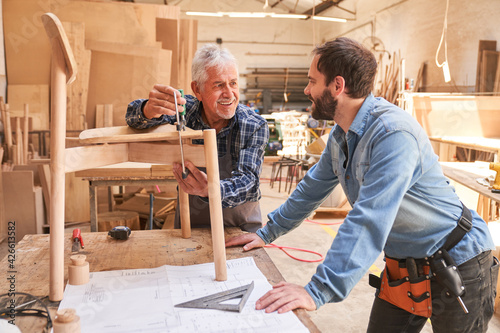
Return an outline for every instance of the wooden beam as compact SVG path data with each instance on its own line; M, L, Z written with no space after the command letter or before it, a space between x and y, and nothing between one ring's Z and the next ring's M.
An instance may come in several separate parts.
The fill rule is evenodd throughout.
M105 128L91 129L81 132L79 137L81 142L84 144L107 143L130 142L161 141L164 140L178 142L178 133L175 125L166 124L146 129L135 129L128 126L117 126ZM186 139L198 139L203 137L202 131L186 128L186 130L182 132L182 137Z
M129 161L136 162L166 164L181 163L180 147L177 145L159 143L129 143ZM205 151L203 145L196 145L183 143L184 159L190 161L197 166L205 167Z
M102 145L87 146L68 148L65 150L66 154L65 161L65 169L66 173L95 168L103 166L126 162L128 161L128 145L125 143L122 144Z

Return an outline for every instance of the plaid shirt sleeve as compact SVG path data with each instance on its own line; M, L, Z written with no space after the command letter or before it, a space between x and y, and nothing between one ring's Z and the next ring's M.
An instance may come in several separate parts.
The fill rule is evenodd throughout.
M239 131L234 131L233 134L231 151L238 156L235 170L233 168L232 177L221 181L221 187L222 205L224 208L237 206L250 201L257 201L260 199L259 178L262 170L262 166L265 149L269 138L269 134L267 122L261 117L252 113L254 112L250 110L245 113L245 117L239 121ZM239 153L236 152L239 148ZM241 117L241 114L237 116Z
M143 111L143 106L148 99L139 99L133 101L128 105L126 115L126 123L131 127L138 129L144 129L156 126L167 123L173 123L173 117L171 117L164 115L158 118L149 119L144 116Z

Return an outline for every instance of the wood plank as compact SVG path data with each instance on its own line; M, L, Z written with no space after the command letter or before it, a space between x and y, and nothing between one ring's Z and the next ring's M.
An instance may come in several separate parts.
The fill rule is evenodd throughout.
M129 143L129 161L136 162L166 164L181 163L180 146L160 143L146 143ZM206 166L205 157L205 153L202 145L183 144L184 158L190 161L197 166Z
M30 118L32 118L32 125L29 130L49 130L49 85L27 85L19 84L21 85L8 84L8 95L9 109L11 113L11 117L20 117L24 116L24 104L29 104L30 110Z
M6 158L6 160L12 160L12 157L10 153L11 148L13 144L12 137L10 114L8 111L8 106L4 101L3 97L0 96L0 109L2 118L2 122L4 125L4 135L7 151L5 152ZM1 162L0 160L0 164L1 166Z
M146 129L137 129L127 126L119 126L97 129L91 129L83 131L79 134L80 141L84 144L107 143L132 142L138 142L166 140L177 142L179 139L177 130L175 125L166 124ZM180 134L186 139L198 139L203 137L203 134L201 130L194 130L188 128Z
M185 94L193 94L191 89L192 73L191 69L192 65L192 60L197 49L198 33L198 21L189 19L181 19L180 23L179 60L179 87L184 89Z
M181 236L181 230L148 230L134 231L129 239L123 243L110 240L106 232L86 233L82 234L85 244L85 249L91 272L125 269L134 269L158 267L164 265L190 265L213 262L211 237L209 229L192 229L192 238L184 240ZM41 297L48 295L49 291L49 235L27 235L17 246L16 266L24 268L16 273L16 289ZM284 280L283 277L262 247L245 253L241 247L227 248L227 259L233 259L245 257L253 257L257 266L272 285ZM41 332L46 322L31 317L25 323L29 329L18 327L24 332ZM319 332L305 310L293 311L311 332ZM67 269L72 244L70 237L65 237L65 281L67 281ZM238 228L225 228L225 239L244 233ZM10 282L6 279L0 279L0 290L8 290ZM0 270L5 272L9 271L6 258L0 262ZM53 310L57 307L57 303L47 304ZM35 327L34 323L40 325Z
M46 216L46 221L49 221L50 211L50 186L51 182L50 177L50 165L48 164L37 164L38 172L40 178L40 182L42 189L43 196L44 200Z
M96 128L111 127L113 126L113 105L111 104L99 104L97 105L96 106L96 116L95 123Z
M85 48L85 23L81 22L62 22L64 28L70 45L74 55L78 69L78 73L75 80L72 84L67 85L67 92L68 100L67 107L66 130L82 130L86 129L86 113L88 92L90 69L91 51Z
M2 176L3 178L3 187L5 211L5 219L8 221L16 221L16 228L15 232L16 236L16 242L20 241L26 234L35 234L37 230L36 221L36 204L34 191L33 172L31 171L4 171Z
M477 163L457 162L440 162L441 166L443 170L444 175L449 178L463 185L476 192L484 197L495 201L500 203L500 194L494 193L487 187L480 184L476 181L477 178L481 178L485 177L485 174L489 174L491 172L488 170L483 170L482 168L476 167Z
M171 63L171 70L170 85L174 87L181 88L180 83L180 76L179 78L180 70L179 65L180 43L179 45L180 37L180 19L170 19L156 18L156 40L161 42L161 47L166 50L170 50L172 52Z
M159 83L170 84L171 57L172 53L168 50L149 48L155 51L143 56L132 55L128 54L92 51L92 55L87 110L87 119L89 128L94 128L95 124L95 106L98 104L112 104L115 111L113 123L117 125L125 125L125 114L128 104L133 100L140 98L146 98L154 84ZM126 45L127 50L133 50L143 52L143 46L133 45Z
M496 51L484 50L482 53L481 73L480 84L480 92L492 92L494 91L497 68L499 55L500 53Z
M7 238L7 222L5 216L4 199L3 180L3 176L2 178L3 173L1 169L2 162L3 158L4 150L1 146L0 149L0 243Z
M36 0L3 0L2 7L4 20L6 64L10 84L50 84L50 46L42 26L40 15L46 12L51 12L57 15L61 21L74 22L83 22L85 26L87 39L136 45L150 46L155 44L155 17L180 19L180 7L174 6L112 2L46 0L42 1Z
M478 52L477 69L476 74L476 86L475 90L476 92L480 92L480 88L482 73L482 58L483 60L482 52L485 50L490 50L495 51L496 49L496 40L481 40L479 41Z
M67 173L114 164L128 162L128 148L127 144L115 144L111 145L90 146L69 148L65 149L65 169Z
M64 214L65 212L64 221L67 222L71 222L90 221L89 187L89 183L88 181L76 176L74 172L65 174L65 207Z
M126 162L124 163L109 165L97 168L83 170L76 172L76 176L80 177L97 179L95 178L109 178L132 177L152 177L152 165L149 163L142 163Z

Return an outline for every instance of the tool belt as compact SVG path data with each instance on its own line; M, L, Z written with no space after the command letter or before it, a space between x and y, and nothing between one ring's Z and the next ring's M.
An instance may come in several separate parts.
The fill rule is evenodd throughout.
M435 278L437 282L447 289L456 296L461 296L465 291L464 285L460 274L451 256L449 256L448 251L455 246L472 227L472 216L469 210L464 205L462 214L455 229L451 232L442 248L429 258L419 259L410 258L402 259L396 259L385 256L386 266L380 277L370 274L369 279L369 284L378 289L378 297L410 313L420 316L430 318L432 314L431 278ZM438 266L434 262L444 260L446 264Z

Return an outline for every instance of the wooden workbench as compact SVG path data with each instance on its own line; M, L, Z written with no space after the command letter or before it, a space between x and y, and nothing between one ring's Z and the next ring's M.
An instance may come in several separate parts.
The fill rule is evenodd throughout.
M451 161L454 155L456 155L456 148L458 147L493 153L495 162L498 162L500 157L500 139L494 138L475 137L457 136L447 136L445 137L431 137L429 138L433 146L435 151L443 162Z
M171 230L133 231L129 239L122 241L112 239L104 232L82 233L85 248L79 252L85 254L90 265L90 272L128 269L151 268L166 265L191 265L212 262L213 258L211 238L209 229L193 229L191 239L181 239L181 230ZM4 291L9 290L10 282L5 278L11 274L15 274L15 288L17 292L26 292L41 298L46 297L49 293L49 235L26 235L16 246L15 270L10 269L7 255L0 263L0 270L4 275L0 280L0 290ZM284 279L263 248L245 252L240 247L227 248L227 259L234 259L249 256L253 257L258 267L273 286ZM16 323L23 332L41 332L45 324L45 320L34 317L16 318ZM305 326L312 332L320 332L303 309L294 312ZM71 234L67 233L65 239L65 282L67 282L67 268L71 251ZM226 239L242 233L239 228L226 228L225 233ZM53 315L58 307L58 302L52 303L44 299ZM5 308L6 297L0 300L0 308ZM12 271L16 273L7 273Z
M173 173L171 165L162 165L147 163L126 162L97 168L78 171L74 175L89 181L90 222L91 232L98 231L98 209L97 186L104 186L108 187L108 195L109 211L112 211L112 198L109 186L143 186L166 185L172 183L176 183Z
M491 210L492 203L496 205L496 204L500 203L500 194L491 192L491 190L486 186L479 184L476 179L481 178L485 178L495 174L494 170L489 170L489 163L485 162L478 162L474 163L466 162L440 162L444 175L454 181L478 193L479 194L477 211L486 222L494 219L494 216L491 216L492 208Z

